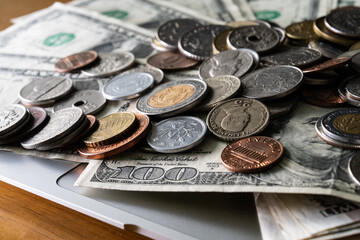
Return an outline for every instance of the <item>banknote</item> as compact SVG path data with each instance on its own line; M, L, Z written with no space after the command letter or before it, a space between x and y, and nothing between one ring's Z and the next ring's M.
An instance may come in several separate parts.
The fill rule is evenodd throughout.
M360 0L338 0L338 7L354 6L360 6Z

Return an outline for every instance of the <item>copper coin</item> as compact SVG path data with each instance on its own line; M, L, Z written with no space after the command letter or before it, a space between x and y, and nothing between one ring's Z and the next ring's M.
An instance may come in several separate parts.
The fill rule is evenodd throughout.
M302 70L303 73L310 73L321 72L331 70L342 67L343 66L352 58L348 57L338 57L340 58L331 59L317 65L303 69Z
M111 144L97 147L88 147L85 145L79 146L78 151L82 157L90 159L101 159L115 155L126 150L130 148L139 142L145 137L146 137L150 129L150 120L148 116L143 114L135 113L137 120L139 124L137 128L133 134L126 138Z
M88 65L95 61L97 59L98 55L95 51L85 51L83 52L77 53L66 57L61 59L55 64L55 68L57 72L70 72Z
M198 62L199 61L188 58L181 54L177 52L162 52L152 56L147 59L147 64L153 67L159 68L163 70L174 70L190 68L198 63Z
M302 99L303 100L309 104L321 107L328 107L330 108L335 107L339 107L345 104L346 101L341 98L338 92L337 86L335 85L331 85L329 86L321 86L317 87L313 86L305 88L303 88L300 92Z
M222 162L225 167L231 171L243 173L250 173L259 172L264 170L268 168L280 160L284 150L282 144L278 141L272 138L264 136L253 136L236 141L229 145L222 151L221 156Z

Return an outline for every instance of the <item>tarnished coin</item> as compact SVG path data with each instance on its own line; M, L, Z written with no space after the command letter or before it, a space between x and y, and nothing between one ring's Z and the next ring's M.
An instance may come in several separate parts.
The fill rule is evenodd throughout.
M72 88L72 81L64 77L45 77L47 78L39 79L35 80L26 85L21 89L19 97L22 103L29 105L44 105L53 104L57 100L69 94Z
M322 55L323 54L319 51L314 49L310 49L305 47L296 47L292 48L284 48L279 50L275 52L261 57L261 61L265 66L284 65L288 65L295 66L300 68L311 65L317 62L321 59Z
M360 50L360 41L359 41L355 43L350 47L350 49L348 50L352 51L356 50Z
M153 67L155 67L164 70L176 70L189 68L196 65L198 62L197 60L191 59L177 52L163 52L155 54L147 59L147 64Z
M354 106L359 107L360 107L360 100L357 100L349 97L349 96L346 89L347 84L355 78L359 78L356 76L355 77L351 77L347 79L346 79L340 83L338 87L338 91L340 95L341 98L348 103Z
M317 34L314 32L313 27L314 21L312 20L307 20L309 21L305 21L294 23L290 25L285 28L286 34L288 38L297 40L306 41L308 41L307 42L312 40L318 38Z
M263 53L271 50L278 46L280 40L279 36L276 31L270 28L262 26L243 26L245 27L236 28L228 35L227 40L228 47L231 49L245 48L249 48L254 50L259 53Z
M358 7L348 7L344 8L339 8L334 10L328 14L325 18L325 25L334 32L340 35L347 37L360 38L360 8Z
M266 100L272 100L286 96L290 94L299 88L302 82L303 75L300 69L296 67L284 65L279 65L281 66L277 66L262 68L248 74L241 79L242 85L242 91L241 95L248 98L256 99L265 101Z
M247 48L240 48L236 50L241 50L247 52L252 55L253 59L253 64L251 68L251 72L252 71L258 68L260 64L260 58L259 54L255 51L251 49Z
M303 83L307 85L322 86L333 85L338 84L341 80L341 79L340 75L333 71L328 71L324 72L321 72L309 73L305 75L304 74Z
M226 100L236 95L241 87L241 83L238 77L227 75L221 75L223 76L218 76L210 78L204 79L208 86L208 91L207 95L203 101L197 106L192 110L197 111L207 111L214 107L219 103L224 100Z
M324 56L328 58L336 58L338 57L345 52L345 51L344 47L338 45L333 43L322 40L314 40L309 43L309 47L313 49L319 50L322 54Z
M220 25L208 25L206 26L200 26L193 29L189 31L182 35L178 43L178 48L181 53L186 56L192 59L199 60L204 60L212 55L212 42L215 37L221 32L230 28L231 27Z
M29 113L25 107L21 105L17 104L12 104L14 105L10 105L0 106L0 136L10 132L19 127L27 118L29 114Z
M339 96L338 89L336 85L331 85L329 86L318 86L320 87L313 86L301 89L300 93L304 101L310 104L321 107L333 108L343 106L346 101Z
M203 81L195 79L188 79L182 80L172 81L159 85L150 92L138 99L136 103L136 108L138 112L148 115L161 118L171 116L189 110L200 103L204 98L207 91L207 84Z
M232 141L258 134L266 128L268 124L270 115L266 106L259 101L251 99L241 98L235 98L222 102L211 110L207 116L206 123L210 131L219 138L225 141Z
M154 80L153 76L147 73L136 72L130 73L126 75L120 75L115 77L107 82L104 87L102 91L103 94L106 99L112 100L127 99L131 99L135 98L139 96L151 88L154 84Z
M166 47L172 49L177 49L177 45L179 40L182 35L196 27L198 27L202 25L202 24L195 20L191 19L173 19L164 23L159 27L158 28L156 37L159 42Z
M168 118L158 123L153 126L151 131L147 138L147 142L152 149L158 152L169 153L175 153L184 151L192 148L202 142L205 136L207 129L205 122L199 118L190 116L178 116L176 117Z
M255 26L262 25L263 23L263 21L259 22L260 21L245 20L247 21L234 21L226 23L227 26L234 28L242 27L243 26ZM267 25L265 25L268 27L271 27Z
M276 31L279 36L279 41L278 46L281 46L284 42L286 39L286 34L285 30L281 29L283 28L277 27L273 27L272 29Z
M343 66L351 59L348 57L340 57L342 58L337 58L328 60L317 65L313 66L303 69L302 70L303 73L311 73L327 71L342 67Z
M212 43L213 50L213 54L217 54L223 51L224 51L228 50L227 43L226 41L227 37L233 29L228 29L224 31L223 31L217 35L214 39Z
M346 85L346 93L348 98L360 101L360 78L358 77L353 77L355 78L351 78Z
M345 52L338 56L339 57L352 57L358 54L359 52L360 54L360 49L356 49L358 50L353 50Z
M351 157L348 164L348 168L349 174L353 180L356 184L360 185L360 152L357 152Z
M135 113L138 123L137 127L131 135L123 139L121 139L111 144L106 145L102 146L92 147L88 147L85 145L81 145L78 149L78 151L82 157L90 159L103 159L107 157L113 156L126 150L132 147L138 143L147 136L150 129L150 119L146 115L138 114L140 113Z
M78 53L66 57L59 60L55 65L55 67L56 71L61 72L70 72L86 66L92 63L97 59L98 55L95 51L86 51Z
M357 54L352 57L351 56L350 62L349 64L351 68L358 72L360 72L360 53Z
M112 52L110 53L104 54L99 56L99 58L96 63L90 67L83 69L82 72L85 75L92 77L103 77L112 75L116 74L125 69L131 66L135 61L135 57L132 53L128 52Z
M158 68L153 67L141 66L137 66L139 67L132 68L126 71L121 73L120 75L126 75L130 73L141 72L146 73L150 73L148 74L152 75L155 81L156 85L162 82L163 78L164 78L164 74L162 70Z
M283 154L284 150L282 144L278 141L272 138L264 136L252 136L237 141L229 145L222 151L221 156L222 162L225 167L231 171L243 173L251 173L263 171L272 166L280 160Z
M270 115L270 117L271 119L286 115L287 114L293 110L297 103L299 98L299 94L298 93L294 93L290 95L282 98L271 101L270 101L264 103L267 108L268 108Z
M65 99L56 103L53 107L53 111L55 112L61 109L67 108L70 107L77 107L81 108L84 112L84 114L96 114L100 112L105 106L106 102L106 100L100 92L95 90L84 90L82 91L78 91L74 92L71 94Z
M202 63L199 69L199 74L200 78L204 80L213 77L223 75L232 75L239 78L248 72L251 68L253 64L253 58L251 54L245 51L241 50L228 50L220 53L209 58Z

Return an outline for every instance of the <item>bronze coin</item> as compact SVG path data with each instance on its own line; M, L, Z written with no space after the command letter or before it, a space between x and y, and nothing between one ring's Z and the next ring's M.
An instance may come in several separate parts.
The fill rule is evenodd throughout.
M305 88L303 88L300 92L303 101L315 106L324 107L328 108L339 107L345 104L346 102L345 100L341 98L338 92L338 89L336 85L331 85L329 86L313 86Z
M250 173L259 172L264 170L268 168L280 160L284 150L282 144L278 141L272 138L265 136L253 136L236 141L229 145L222 151L221 156L222 162L225 167L231 171L243 173Z
M85 145L79 146L78 151L82 157L90 159L102 159L108 157L113 156L130 148L139 142L145 137L146 137L150 129L150 120L148 116L143 114L135 113L137 120L139 124L137 128L133 134L126 138L111 144L97 147L88 147Z
M98 55L95 51L85 51L83 52L77 53L66 57L61 59L55 64L55 68L57 72L70 72L88 65L95 61L97 59Z
M188 58L181 54L177 52L162 52L156 54L152 56L147 59L147 64L153 67L159 68L163 70L176 70L189 68L196 65L199 61Z
M285 28L286 34L288 38L296 40L306 41L310 41L314 39L318 38L318 37L314 31L313 28L313 22L312 20L308 20L308 21L297 22L297 23L292 24Z
M327 71L342 67L343 66L352 58L349 57L338 57L340 58L331 59L314 66L303 69L302 70L303 73L311 73Z

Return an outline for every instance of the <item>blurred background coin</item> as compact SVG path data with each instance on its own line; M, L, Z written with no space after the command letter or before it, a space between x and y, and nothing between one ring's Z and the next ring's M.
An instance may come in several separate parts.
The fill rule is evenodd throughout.
M87 66L92 63L97 59L98 55L95 51L86 51L78 53L66 57L59 60L55 65L55 70L59 72L70 72L81 68Z

